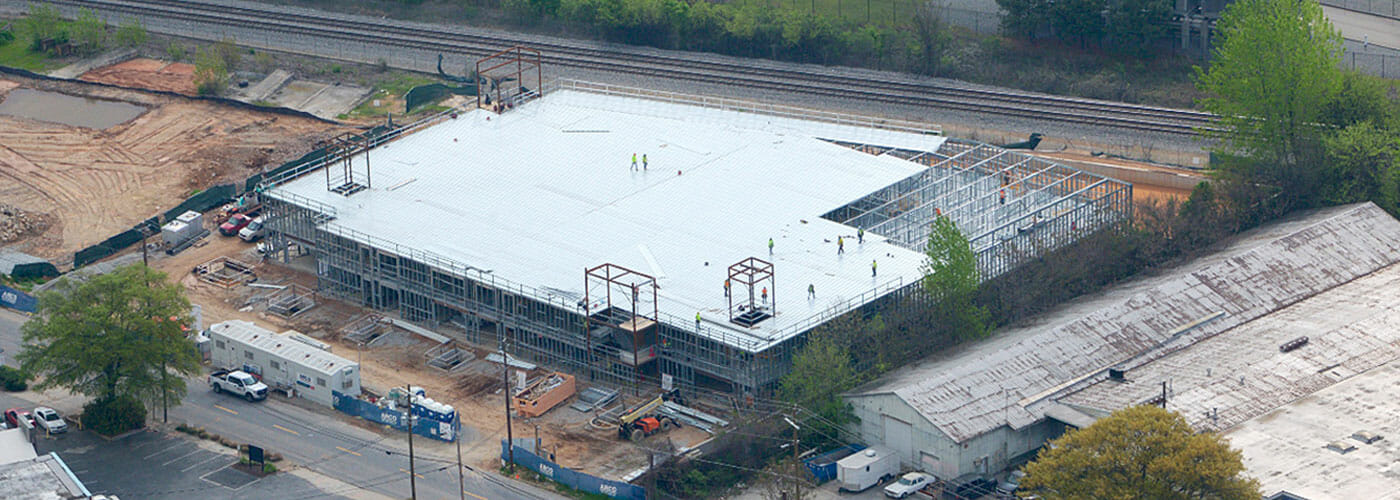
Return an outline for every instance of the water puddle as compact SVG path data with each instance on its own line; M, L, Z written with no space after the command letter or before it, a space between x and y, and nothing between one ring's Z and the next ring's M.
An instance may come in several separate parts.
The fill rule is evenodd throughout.
M105 129L135 118L145 112L147 108L132 103L72 96L66 94L23 88L11 90L0 104L0 114L74 126L98 129Z

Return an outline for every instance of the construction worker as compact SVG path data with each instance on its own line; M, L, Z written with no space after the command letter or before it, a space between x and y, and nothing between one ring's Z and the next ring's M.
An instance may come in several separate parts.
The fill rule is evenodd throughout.
M877 272L877 262L874 260L872 260L872 278L876 276Z
M1004 188L1000 190L1000 204L1004 205L1006 200L1006 192Z
M647 155L643 152L642 159L642 165L643 171L647 169L648 162Z
M815 297L815 291L814 284L809 284L808 291L809 295L809 299L814 299Z
M761 293L762 303L766 305L767 304L768 292L766 286L762 288Z
M844 242L843 237L839 236L838 237L837 241L838 247L838 255L842 255L844 252Z
M635 171L638 165L637 157L636 153L633 153L632 158L631 166L630 170L631 170Z
M773 255L774 242L772 238L768 238L768 248L770 252L770 256Z
M696 325L697 331L701 326L701 316L700 312L697 311L695 318L696 320Z
M864 232L863 228L858 228L858 244L863 244L863 238Z
M726 278L724 281L724 297L730 297L730 293L731 285L730 279Z

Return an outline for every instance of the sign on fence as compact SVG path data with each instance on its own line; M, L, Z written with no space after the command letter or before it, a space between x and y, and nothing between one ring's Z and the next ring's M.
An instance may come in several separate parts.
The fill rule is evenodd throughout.
M536 455L526 448L516 445L513 449L513 457L516 464L526 467L556 482L583 492L601 494L615 499L626 500L646 500L646 492L644 488L624 482L608 480L566 468ZM504 462L510 457L505 440L501 440L501 457Z
M334 408L347 414L373 422L389 426L400 431L407 431L409 419L407 411L385 408L377 405L337 391L332 391ZM451 442L456 439L460 429L460 421L444 422L427 418L415 418L414 423L414 433L427 437L444 441Z
M20 311L34 313L37 309L37 300L33 297L21 291L5 286L0 286L0 306L8 307Z

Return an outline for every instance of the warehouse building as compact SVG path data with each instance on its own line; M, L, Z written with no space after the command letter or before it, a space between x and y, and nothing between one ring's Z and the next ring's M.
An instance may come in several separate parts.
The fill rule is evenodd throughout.
M308 399L329 406L333 403L332 391L355 395L360 394L360 371L356 363L329 352L329 346L296 332L275 333L247 321L231 320L210 326L208 333L212 344L209 355L215 367L245 370L257 376L272 389Z
M1320 210L1247 233L1221 251L1156 276L1140 279L1098 296L1079 300L1026 326L998 332L986 340L890 374L846 395L860 421L855 430L864 441L894 448L906 465L949 479L970 473L993 474L1024 459L1069 427L1081 428L1119 408L1154 403L1182 413L1197 430L1223 431L1400 357L1400 223L1371 203ZM1376 425L1357 422L1358 430Z
M291 243L315 256L320 292L374 307L493 346L504 339L513 354L617 383L672 376L677 381L739 392L766 391L785 373L804 333L840 315L897 306L918 285L931 221L939 214L951 217L971 240L985 277L996 276L1037 255L1129 217L1131 185L980 143L947 139L929 125L561 80L544 85L544 95L502 114L478 109L385 140L335 142L328 161L265 180L272 251L287 259Z

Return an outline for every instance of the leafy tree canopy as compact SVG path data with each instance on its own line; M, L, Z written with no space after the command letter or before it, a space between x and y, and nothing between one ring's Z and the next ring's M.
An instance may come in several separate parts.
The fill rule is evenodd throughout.
M927 259L923 267L924 274L923 285L931 297L938 302L933 308L934 322L946 326L958 339L979 338L989 333L989 316L985 308L977 305L974 300L980 284L980 278L975 255L967 239L948 216L939 215L935 220L926 250Z
M1070 432L1052 442L1024 469L1027 475L1021 484L1026 491L1047 500L1133 499L1148 498L1161 500L1190 499L1234 500L1256 500L1261 497L1257 481L1242 476L1243 466L1240 453L1230 448L1220 436L1212 433L1196 434L1181 415L1155 406L1144 405L1120 410L1084 429Z
M58 282L54 289L40 294L38 315L22 326L24 349L17 357L25 371L43 377L36 389L60 387L102 400L126 396L147 399L165 383L173 406L184 393L183 379L177 374L195 374L200 368L198 356L192 344L185 338L181 324L188 320L190 305L179 286L167 282L164 274L141 265L131 265L81 283L65 279Z
M1197 69L1198 87L1211 96L1202 100L1202 107L1219 116L1220 131L1208 134L1221 142L1219 152L1250 157L1254 162L1243 172L1223 170L1224 178L1275 185L1285 197L1303 197L1316 178L1308 163L1320 156L1322 128L1317 126L1326 107L1341 89L1343 74L1339 67L1342 40L1315 0L1239 0L1227 6L1218 24L1222 39L1208 70Z

